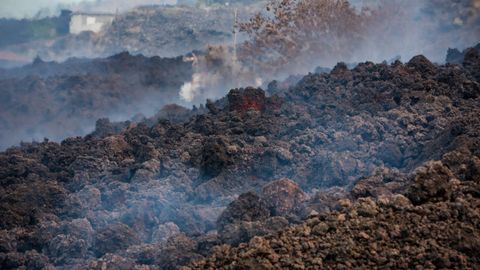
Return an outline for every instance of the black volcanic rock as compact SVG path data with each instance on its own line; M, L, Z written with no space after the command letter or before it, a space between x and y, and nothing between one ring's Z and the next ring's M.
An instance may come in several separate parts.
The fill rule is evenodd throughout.
M227 144L221 137L211 137L205 142L202 153L201 168L202 173L205 177L210 178L218 176L227 166L232 164L232 159L228 153Z
M261 221L267 219L270 215L266 204L259 196L252 192L248 192L240 195L239 197L228 206L219 218L217 222L219 229L223 229L226 225L240 221Z
M109 226L103 229L98 230L95 236L95 253L97 256L101 256L107 253L112 253L121 250L125 249L132 245L137 244L140 242L135 232L125 224L117 223Z
M457 49L453 48L455 49L450 48L447 52L446 61L447 63L456 64L463 64L466 53L466 52L472 48L468 48L466 49L462 52ZM473 49L480 50L480 43L473 47L474 48Z
M473 69L457 65L435 65L420 55L405 65L397 61L394 65L366 63L332 74L309 74L277 96L267 96L260 88L233 89L225 99L211 103L200 115L178 107L165 108L160 117L120 123L99 120L97 132L85 137L70 138L58 143L46 140L10 148L0 154L0 264L3 270L36 264L42 267L109 269L126 268L169 269L187 265L191 268L218 268L234 264L240 268L413 268L420 266L443 268L478 268L480 175L480 114L478 82ZM81 94L83 85L90 85L92 77L61 79ZM138 62L125 54L107 61L119 61L112 69L121 70ZM38 80L23 90L28 96L50 86ZM466 60L472 68L478 59L470 54ZM78 101L84 106L91 106L88 96Z
M470 71L470 72L477 80L477 82L480 78L480 48L471 48L467 50L466 50L464 59L463 64L466 69Z
M261 111L265 110L266 102L265 93L262 89L249 88L244 89L237 89L230 91L227 96L229 105L229 109L232 111L237 111L241 112L251 110Z
M297 213L301 209L302 203L307 199L305 194L296 183L289 179L281 179L272 182L263 187L262 192L262 198L265 202L270 211L271 215L283 216L287 216L293 213Z
M424 56L423 55L419 55L414 57L407 63L407 66L411 67L420 72L423 74L434 74L436 68L434 64Z
M408 194L408 196L415 204L424 203L428 201L447 200L450 198L452 191L452 185L451 181L455 179L453 173L445 166L440 162L432 162L416 169L414 176L414 184Z

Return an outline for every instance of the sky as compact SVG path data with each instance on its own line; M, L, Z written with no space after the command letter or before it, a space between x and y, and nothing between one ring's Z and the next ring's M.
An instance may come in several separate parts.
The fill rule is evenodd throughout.
M40 12L43 16L56 14L60 8L69 8L74 10L91 11L115 11L116 8L122 10L134 7L139 5L154 4L175 4L177 0L0 0L0 18L32 18Z

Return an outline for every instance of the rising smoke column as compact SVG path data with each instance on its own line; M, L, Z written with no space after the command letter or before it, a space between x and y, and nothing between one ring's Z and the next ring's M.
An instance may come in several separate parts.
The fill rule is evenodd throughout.
M192 65L195 71L190 82L185 83L181 88L179 95L184 101L195 104L202 103L207 99L213 99L218 98L225 94L225 91L247 85L259 87L262 83L262 79L251 71L248 67L244 66L242 62L236 60L234 51L230 48L223 46L209 46L206 53L202 55L196 55L194 54L190 57L185 57L184 61L192 62Z

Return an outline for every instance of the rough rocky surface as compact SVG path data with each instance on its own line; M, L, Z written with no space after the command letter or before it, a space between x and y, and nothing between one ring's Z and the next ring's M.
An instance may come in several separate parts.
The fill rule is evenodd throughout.
M271 97L258 88L234 89L224 99L209 103L206 113L180 117L178 121L167 121L164 115L136 123L112 123L103 119L97 123L98 130L85 137L69 138L60 143L48 142L30 143L10 148L0 154L0 263L2 269L28 268L67 269L173 269L183 266L190 268L262 269L375 268L479 268L480 210L480 84L475 74L478 57L464 56L468 65L436 65L420 55L407 63L381 64L363 63L351 69L339 64L331 73L309 74L289 89L270 89L278 94Z
M367 269L478 269L480 252L479 216L480 199L478 192L480 175L477 175L476 182L452 179L448 187L455 191L448 199L414 205L408 198L400 194L382 196L376 199L371 197L361 198L351 202L347 200L342 202L343 207L334 212L312 215L303 223L264 237L255 236L248 242L235 247L225 245L216 247L208 258L197 261L182 269L348 269L356 268ZM424 192L428 193L432 191L425 187ZM416 196L408 193L407 196Z

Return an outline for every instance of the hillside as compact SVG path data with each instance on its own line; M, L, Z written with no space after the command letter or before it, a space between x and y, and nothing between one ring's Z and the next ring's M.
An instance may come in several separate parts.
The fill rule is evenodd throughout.
M193 72L191 64L183 61L182 57L172 58L133 56L128 53L121 53L108 58L91 60L85 59L72 59L63 63L45 62L38 58L31 64L23 67L7 70L0 70L0 121L2 128L0 132L0 149L25 141L42 140L46 137L53 140L61 140L69 136L84 135L94 130L96 119L108 117L114 120L130 119L137 114L152 115L164 105L178 101L178 90L182 84L190 80Z
M2 48L3 50L34 58L38 56L49 61L63 61L72 57L85 57L89 58L104 57L126 51L135 54L141 54L149 56L174 57L187 54L195 50L204 50L208 45L223 44L233 44L233 32L235 21L235 10L237 10L237 21L246 20L263 7L260 3L242 6L236 7L217 6L213 7L177 6L148 6L135 8L119 15L114 23L99 33L83 32L77 35L69 34L51 38L46 40L32 39L27 42L18 42ZM32 21L26 21L33 25L40 24L40 22Z

